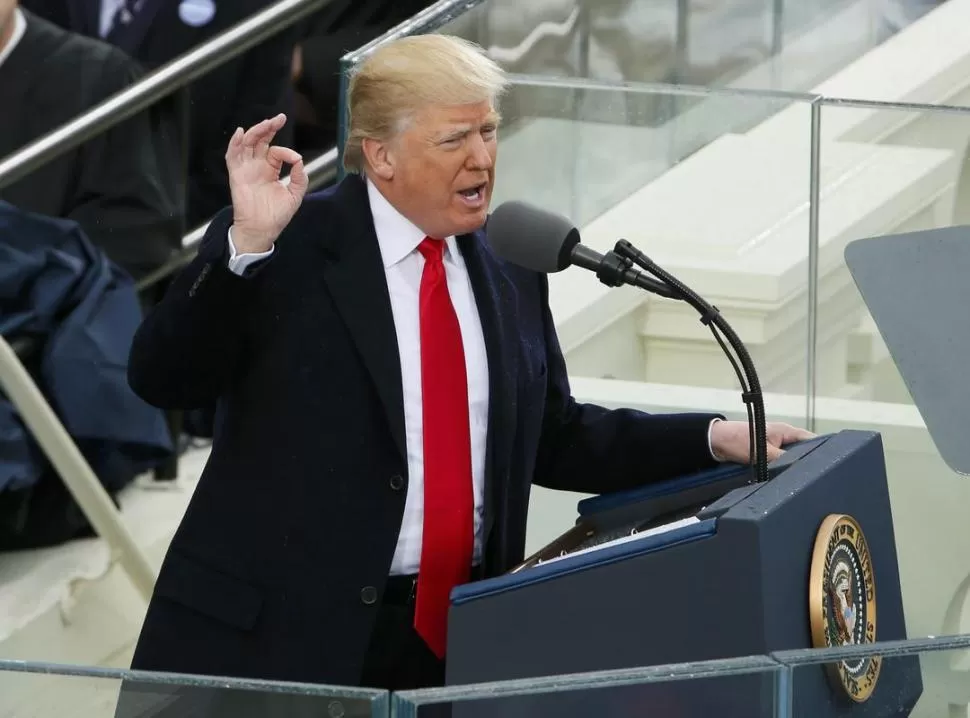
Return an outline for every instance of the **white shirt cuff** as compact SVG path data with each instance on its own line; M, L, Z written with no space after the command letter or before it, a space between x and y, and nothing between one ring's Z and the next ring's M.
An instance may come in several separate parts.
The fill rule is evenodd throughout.
M708 430L708 446L710 454L714 460L720 463L724 461L723 459L718 456L715 452L713 448L712 439L712 429L715 423L723 420L719 418L715 418L710 422Z
M230 254L228 265L229 270L237 275L242 276L248 267L258 261L268 258L275 251L275 246L264 252L258 253L248 253L238 254L232 240L232 227L230 227L228 233L228 242Z

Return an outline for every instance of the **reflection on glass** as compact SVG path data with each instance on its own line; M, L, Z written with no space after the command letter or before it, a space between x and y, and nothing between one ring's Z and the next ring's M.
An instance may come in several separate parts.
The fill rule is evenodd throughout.
M438 32L457 35L477 42L510 73L611 82L653 83L793 92L808 92L945 2L941 0L654 0L539 0L525 4L515 0L444 0L393 35ZM860 87L853 96L876 94L874 99L893 100L897 97L881 96L887 89L879 86L872 89ZM684 96L669 110L680 114L696 104ZM352 52L343 66L346 75L361 54Z
M87 718L170 718L231 716L235 718L318 718L323 715L338 718L386 718L390 698L386 691L266 681L212 678L124 671L103 668L0 661L0 691L4 716L83 716Z
M535 198L556 197L554 210L570 214L579 224L587 223L717 139L750 129L756 119L784 112L798 123L785 129L783 137L766 135L765 142L774 144L789 157L793 171L803 180L800 200L807 199L806 157L797 155L807 144L808 120L807 107L788 98L660 88L638 85L626 86L513 75L511 90L502 102L503 123L499 191L518 196L528 193ZM499 202L505 195L495 195Z
M936 718L942 716L966 715L970 701L970 635L880 644L863 649L856 647L833 651L797 651L777 653L774 658L791 668L791 705L793 716L835 715L854 710L880 716L909 716L913 718ZM863 683L846 677L857 666L878 666L879 670L873 673L873 680Z
M576 718L588 716L754 716L770 718L787 702L787 670L766 656L712 662L566 675L453 687L446 689L402 692L392 697L391 718L492 718Z
M597 80L666 83L718 87L725 86L805 92L938 6L943 0L595 0L538 0L526 4L513 0L490 0L441 26L438 31L460 35L480 43L511 72Z

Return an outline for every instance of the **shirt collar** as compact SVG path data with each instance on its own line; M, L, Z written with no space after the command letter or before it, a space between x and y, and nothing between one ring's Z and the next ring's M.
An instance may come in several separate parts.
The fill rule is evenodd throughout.
M1 66L13 51L25 33L26 29L26 20L21 10L18 8L14 10L12 22L13 22L13 30L12 34L4 48L0 50L0 64Z
M414 251L427 235L399 212L381 193L368 178L366 181L369 201L375 229L385 268L394 266ZM454 235L445 238L446 244L445 259L457 257L457 245Z

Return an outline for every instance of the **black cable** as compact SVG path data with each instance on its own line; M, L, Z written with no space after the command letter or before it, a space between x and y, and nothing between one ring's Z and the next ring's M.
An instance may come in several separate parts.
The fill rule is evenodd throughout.
M724 352L732 366L739 381L743 396L750 394L750 389L747 384L742 370L734 356L731 349L726 345L724 340L714 324L712 322L709 327L714 337ZM755 455L755 430L753 418L753 413L752 402L745 401L748 424L749 442L749 456L753 463L753 458Z

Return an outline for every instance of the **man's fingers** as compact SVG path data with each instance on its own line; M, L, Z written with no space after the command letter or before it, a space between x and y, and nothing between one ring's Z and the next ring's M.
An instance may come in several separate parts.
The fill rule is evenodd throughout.
M308 188L309 182L308 178L302 158L299 158L294 162L289 176L290 180L289 185L289 189L292 195L298 199L302 199Z
M261 137L267 132L270 126L270 120L263 120L245 131L242 143L244 147L251 150L259 142Z
M228 165L233 164L239 160L242 153L244 132L242 128L238 127L231 137L227 147L225 158Z
M767 446L766 457L769 462L773 461L781 457L785 452L781 449L769 443Z
M779 441L780 445L787 445L801 441L808 440L816 437L815 434L802 428L787 425L783 425L781 435Z
M786 423L768 423L767 428L768 440L776 445L783 446L791 444L800 441L808 440L816 437L816 434L799 427L792 426Z
M279 146L271 146L267 152L266 161L274 171L278 178L282 168L283 164L286 163L293 165L303 160L301 156L291 149Z
M244 131L238 127L230 139L225 157L227 165L235 165L248 157L266 157L269 152L271 142L276 133L286 124L286 116L281 113L275 117L264 120ZM284 158L283 161L291 161Z
M255 125L246 131L243 141L244 147L252 152L253 156L264 156L268 150L273 138L276 134L285 124L286 120L286 116L282 113L274 117L267 119Z
M303 159L301 155L295 151L289 148L280 146L273 146L268 149L268 159L274 164L295 164Z

